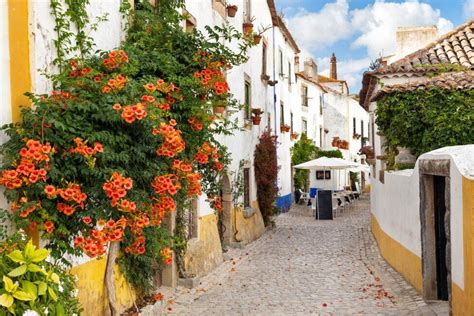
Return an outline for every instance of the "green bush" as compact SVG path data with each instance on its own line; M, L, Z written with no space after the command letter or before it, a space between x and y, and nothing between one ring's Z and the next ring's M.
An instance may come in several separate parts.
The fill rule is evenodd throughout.
M31 240L26 243L26 236L19 232L0 244L0 276L1 280L0 291L0 315L21 315L27 311L34 311L41 315L79 315L81 311L74 286L74 280L72 276L59 266L46 261L50 251L43 249L36 249Z

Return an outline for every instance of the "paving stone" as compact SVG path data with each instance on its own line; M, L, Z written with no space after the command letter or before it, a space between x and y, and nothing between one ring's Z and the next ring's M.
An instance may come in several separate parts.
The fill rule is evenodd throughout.
M162 303L148 309L142 315L176 314L181 315L379 315L443 315L448 310L446 304L426 304L415 290L381 258L370 228L369 200L365 196L353 210L348 211L331 221L318 221L311 217L311 210L303 206L295 206L289 212L282 214L275 219L276 227L268 230L260 239L241 248L231 248L228 252L229 260L224 262L212 272L201 279L201 283L193 290L179 287L165 299L174 299L174 304L163 307Z

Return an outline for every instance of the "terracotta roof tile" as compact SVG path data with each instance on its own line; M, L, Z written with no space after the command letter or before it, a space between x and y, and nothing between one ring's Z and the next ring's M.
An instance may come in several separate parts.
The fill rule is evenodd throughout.
M412 72L421 74L428 72L437 71L436 67L430 67L430 65L436 65L442 63L449 63L454 65L458 65L464 68L474 70L474 60L472 52L474 51L474 19L465 23L454 30L441 37L436 41L421 49L391 64L381 68L372 74L383 74Z
M425 90L434 88L438 88L448 90L467 90L474 89L474 72L471 71L467 72L452 72L446 73L430 78L425 78L415 81L394 85L386 86L380 90L371 98L371 103L381 99L387 95L396 92L401 92L419 90Z

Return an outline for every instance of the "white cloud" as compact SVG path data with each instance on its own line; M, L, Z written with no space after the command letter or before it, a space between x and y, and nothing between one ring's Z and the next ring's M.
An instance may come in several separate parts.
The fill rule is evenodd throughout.
M465 0L464 3L463 10L463 14L464 12L465 17L470 18L474 17L474 0Z
M310 12L304 9L300 8L295 15L288 19L288 25L298 44L307 50L312 51L327 47L343 39L347 39L352 33L352 29L349 18L349 6L347 0L337 0L337 2L325 4L319 12Z
M358 9L351 11L351 20L353 28L360 34L353 43L353 47L366 47L368 52L369 57L374 58L381 54L385 55L396 52L396 31L397 27L408 27L436 25L439 29L439 33L442 34L453 28L453 24L448 20L442 18L438 9L435 9L428 4L415 1L417 0L400 3L377 1L372 5L369 5L362 9Z

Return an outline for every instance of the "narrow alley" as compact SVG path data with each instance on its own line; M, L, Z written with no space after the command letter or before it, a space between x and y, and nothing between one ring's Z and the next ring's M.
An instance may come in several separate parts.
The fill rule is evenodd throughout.
M309 207L299 206L293 207L289 212L276 217L276 227L268 230L260 239L243 249L229 249L226 261L213 272L201 280L200 285L191 290L179 287L174 294L165 295L164 301L143 311L143 315L157 315L160 311L173 314L228 315L305 315L309 314L336 315L378 314L389 315L448 315L448 305L427 305L411 286L383 260L379 253L370 229L370 217L368 197L363 197L354 210L349 210L333 221L318 221L313 218Z

